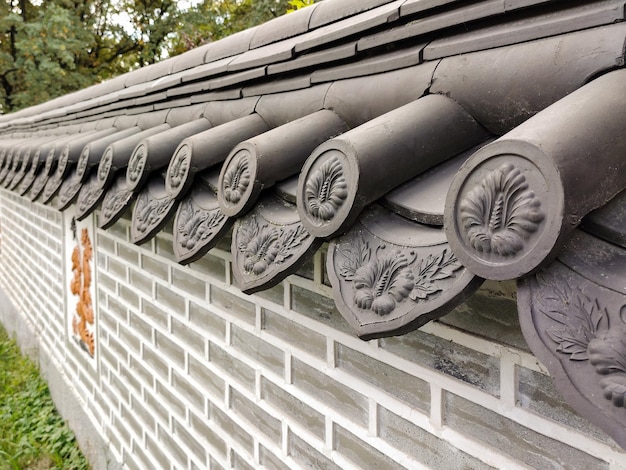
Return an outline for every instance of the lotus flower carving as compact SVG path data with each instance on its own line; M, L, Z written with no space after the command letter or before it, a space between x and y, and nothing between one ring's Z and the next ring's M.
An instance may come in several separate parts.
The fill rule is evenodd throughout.
M347 185L342 165L338 158L332 157L322 164L319 169L312 174L306 184L305 195L307 205L309 213L314 217L322 221L329 221L334 217L337 211L342 205L348 194Z
M248 160L245 155L240 154L229 166L224 175L222 188L224 197L227 201L233 204L237 204L241 199L244 193L249 186L251 177Z
M540 208L540 201L530 189L525 177L521 172L510 163L506 163L490 173L472 189L460 203L461 223L466 232L466 237L471 247L480 252L491 253L506 257L514 255L523 249L525 241L531 233L535 232L544 218L544 214Z

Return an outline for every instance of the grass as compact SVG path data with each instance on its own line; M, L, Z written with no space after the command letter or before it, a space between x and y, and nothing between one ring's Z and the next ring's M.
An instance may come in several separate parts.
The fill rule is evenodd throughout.
M5 330L0 325L0 470L39 470L58 469L77 470L88 469L89 465L77 446L74 435L61 418L53 403L47 386L40 376L36 365L27 358L22 356L15 341L9 338Z

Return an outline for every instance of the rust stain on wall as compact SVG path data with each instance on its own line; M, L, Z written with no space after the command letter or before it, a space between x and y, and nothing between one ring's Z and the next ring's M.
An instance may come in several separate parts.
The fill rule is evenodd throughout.
M87 228L83 228L81 232L81 237L72 253L72 266L73 278L70 284L71 293L79 297L76 307L76 313L72 321L72 326L74 334L78 336L81 346L88 351L90 355L94 356L95 346L93 332L91 331L94 321L94 314L92 300L90 290L92 278L91 266L90 263L93 257L93 249Z

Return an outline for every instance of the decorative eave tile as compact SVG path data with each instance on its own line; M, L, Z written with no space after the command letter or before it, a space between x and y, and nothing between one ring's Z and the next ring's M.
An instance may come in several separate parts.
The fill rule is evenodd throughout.
M300 267L322 245L322 240L312 237L304 228L298 216L296 206L269 192L263 196L251 212L236 222L233 231L231 252L233 256L233 273L238 285L244 293L250 293L269 288L277 284L289 275L297 271Z
M626 277L626 250L577 230L557 260L535 275L518 282L518 310L523 334L532 351L547 368L558 390L576 411L609 434L619 445L626 448L626 329L626 290L623 281Z
M221 238L229 231L235 220L227 216L221 211L215 191L215 183L211 184L203 177L198 176L190 193L181 201L176 213L173 230L173 248L177 261L182 264L187 264L200 258L216 245ZM218 174L214 174L206 179L215 180Z
M404 334L446 314L478 288L483 280L474 275L461 265L448 245L442 228L423 225L403 218L377 205L372 205L365 210L347 234L331 241L327 257L327 270L333 289L333 296L338 309L359 337L366 339Z

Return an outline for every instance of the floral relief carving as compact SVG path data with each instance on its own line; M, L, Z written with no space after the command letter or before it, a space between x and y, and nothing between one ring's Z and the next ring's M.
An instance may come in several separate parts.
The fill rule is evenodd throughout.
M78 203L78 210L83 213L96 204L102 194L103 189L94 184L89 184L82 187L79 194Z
M144 233L149 229L160 221L164 214L171 205L172 201L170 198L156 199L150 198L147 193L142 193L137 200L135 212L136 227L139 233Z
M223 184L223 193L225 200L233 204L237 204L241 199L244 193L249 186L251 177L248 160L244 154L240 154L230 165L224 175Z
M245 273L251 275L262 275L272 264L280 264L292 256L296 248L302 244L310 235L300 223L291 229L271 227L267 224L260 225L254 215L239 227L237 244L238 250L243 256L243 265Z
M195 207L191 200L187 199L182 206L179 215L177 228L178 240L181 246L188 250L193 250L198 243L212 236L216 228L218 228L226 217L219 209L210 211L203 210Z
M90 291L91 285L91 261L93 257L93 250L88 231L85 227L81 232L81 238L79 243L75 247L72 253L72 270L73 276L70 286L71 293L78 296L75 315L72 320L72 329L82 347L88 351L92 357L95 351L95 345L93 333L94 315L92 300Z
M408 298L416 302L423 301L443 290L436 282L455 276L454 272L462 268L456 257L445 247L437 256L431 254L424 258L418 258L417 251L411 251L407 254L397 250L385 254L386 244L378 246L374 255L366 240L358 236L352 244L339 246L338 251L341 258L339 262L339 274L344 280L352 282L354 303L358 308L372 311L381 316L389 315L399 304Z
M146 161L146 146L143 144L139 144L134 150L131 156L128 167L128 174L130 182L134 182L138 181L144 169Z
M99 164L97 174L98 179L102 184L106 181L111 170L112 164L112 159L113 157L111 148L107 148Z
M506 163L490 173L471 190L460 203L461 226L465 229L467 241L477 251L496 254L504 257L514 255L523 249L525 241L531 233L535 232L545 216L540 207L540 201L530 189L525 177L521 172L510 163Z
M172 188L178 188L184 181L188 173L190 165L190 151L189 146L185 144L186 145L181 146L174 156L172 163L167 174L167 177Z
M332 219L342 205L348 194L348 186L341 163L337 157L332 157L322 164L319 169L312 174L306 183L305 193L306 203L310 214L314 217L324 222Z
M609 313L601 304L599 299L589 297L578 288L572 288L566 280L553 275L537 275L537 280L540 287L537 303L539 312L553 324L544 331L556 345L556 352L567 355L571 361L589 361L597 374L605 377L598 381L604 392L604 397L618 407L626 407L626 325L623 318L611 325Z
M106 220L110 219L116 214L127 204L129 200L132 195L132 191L117 189L119 190L110 191L107 193L103 202L102 207L103 215Z

